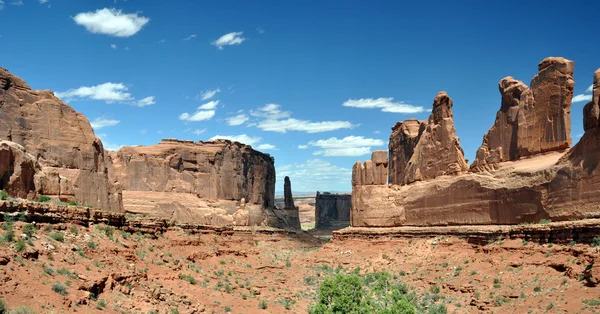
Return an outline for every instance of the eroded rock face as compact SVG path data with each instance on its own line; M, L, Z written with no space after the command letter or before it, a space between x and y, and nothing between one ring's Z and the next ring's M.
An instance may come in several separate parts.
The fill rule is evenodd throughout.
M274 204L275 176L274 160L270 155L261 153L244 144L223 140L199 142L166 139L154 146L123 147L117 152L110 152L111 168L111 179L123 188L123 205L127 212L140 213L170 218L177 221L217 225L266 225L278 227L296 227L297 211L295 217L289 218L292 213L276 209Z
M567 149L571 145L570 130L570 109L574 86L573 75L574 63L568 59L551 57L543 60L538 67L539 73L532 79L530 89L522 82L510 77L503 78L498 85L502 98L501 107L497 114L495 123L484 137L482 145L477 151L476 158L471 167L473 171L493 170L499 162L512 161L542 153ZM595 108L587 108L593 112Z
M497 149L498 162L492 167L484 163L480 164L487 171L481 172L476 169L458 176L446 176L405 185L353 185L351 218L352 226L375 227L389 227L405 225L427 226L434 225L518 224L524 222L537 222L544 218L554 221L600 217L598 206L600 200L600 128L597 124L597 111L588 109L598 107L600 73L599 69L594 76L594 100L584 108L584 122L586 130L580 141L565 154L559 141L547 141L557 148L553 151L530 153L536 150L521 149L528 144L517 145L522 138L517 130L518 141L502 141L503 135L514 135L514 128L533 123L528 120L521 120L521 111L528 110L530 114L534 108L519 108L516 124L504 124L503 118L511 119L511 110L516 107L517 100L531 99L521 83L509 77L500 82L503 96L503 106L498 116L497 122L488 134L487 145L492 136L499 139ZM556 78L573 68L552 59L549 65L543 62L540 67L542 72L553 66L557 68L550 72ZM565 107L563 98L537 95L536 104L540 106L539 99L546 99L546 107L562 107L565 114L569 114ZM551 84L544 90L552 95L559 95L564 88L568 97L569 78L564 77L565 86L558 88ZM556 132L562 132L561 122L546 123L548 138L556 138ZM512 162L501 158L513 158L511 154L516 150L518 158ZM550 147L546 143L531 147ZM533 115L525 114L523 118L527 119ZM544 88L538 88L538 92L542 92ZM503 147L508 147L508 155ZM531 139L527 136L524 141Z
M41 91L33 90L21 79L11 74L5 68L0 68L0 139L14 142L24 147L29 154L33 155L47 175L43 184L36 187L39 193L57 197L63 200L75 200L79 203L113 211L121 211L122 207L120 189L109 182L104 150L101 142L95 135L88 120L82 115L56 97L51 91Z
M434 100L432 112L422 133L419 138L412 155L404 171L403 183L408 184L413 182L432 179L442 175L456 175L467 171L468 167L454 127L454 123L452 111L453 101L444 91L437 94Z
M315 202L315 228L320 229L337 229L346 227L350 225L351 194L333 194L326 192L323 193L317 192Z
M22 146L13 142L5 141L0 140L0 190L4 190L14 197L26 198L35 194L36 190L36 175L42 171L34 156L28 154Z
M288 176L285 176L284 181L284 208L287 209L293 209L295 208L291 187L291 182Z
M426 125L426 121L420 121L417 119L408 119L402 122L398 122L392 129L389 141L389 176L388 183L401 185L404 181L404 173L409 161L413 154L415 147L419 140L420 136Z

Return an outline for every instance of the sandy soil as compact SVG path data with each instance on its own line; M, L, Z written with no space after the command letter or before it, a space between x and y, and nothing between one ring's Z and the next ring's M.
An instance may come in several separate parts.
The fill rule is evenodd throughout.
M474 246L456 237L440 237L425 239L355 239L326 241L306 234L239 232L228 235L191 235L176 229L154 238L138 234L128 234L99 224L88 228L68 224L58 225L40 225L23 251L19 252L15 242L0 244L0 296L11 309L24 305L39 313L81 312L86 313L147 313L153 310L162 313L206 313L306 313L309 306L314 304L319 283L340 267L347 272L359 267L361 272L389 271L420 294L430 293L432 285L440 287L440 301L446 304L449 313L475 313L479 312L514 313L591 313L600 311L600 291L598 287L587 286L581 275L592 259L600 257L599 249L585 245L541 245L515 240L502 241L482 246ZM14 222L15 238L19 238L26 223Z

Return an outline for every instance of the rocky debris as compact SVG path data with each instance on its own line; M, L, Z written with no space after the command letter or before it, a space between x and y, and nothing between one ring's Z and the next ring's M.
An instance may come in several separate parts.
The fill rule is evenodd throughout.
M36 178L38 182L41 171L41 168L34 156L26 152L23 146L13 142L0 140L0 190L5 190L11 195L17 197L25 198L35 196L36 188Z
M413 154L415 147L419 140L420 136L426 125L426 121L421 121L417 119L408 119L402 122L398 122L392 129L389 141L389 176L388 183L398 185L402 184L404 181L404 173L409 161Z
M41 91L33 90L21 79L11 74L5 68L0 68L0 140L11 141L23 146L28 153L34 156L46 175L39 180L45 179L36 187L38 193L53 196L65 201L73 199L82 204L88 204L111 211L122 211L120 189L108 180L108 171L102 142L96 137L88 120L82 115L56 97L51 91ZM30 191L18 191L19 196Z
M434 100L432 112L422 133L419 138L412 155L409 160L408 164L404 171L404 184L408 184L413 182L432 179L444 175L455 175L463 173L468 170L468 166L464 157L464 153L459 142L454 125L452 110L453 103L451 98L444 92L439 92L436 96Z
M284 208L287 209L295 209L292 191L291 188L291 182L288 176L285 176L284 181Z
M482 146L478 149L475 160L471 167L473 171L493 170L500 162L512 161L542 153L567 149L571 145L570 130L570 109L574 86L573 74L574 63L568 59L551 57L543 60L538 67L539 72L532 80L529 89L524 83L509 76L500 81L499 88L502 98L501 107L496 116L496 121L484 137ZM587 111L598 113L597 109L590 106ZM587 122L593 124L593 119Z
M320 229L338 229L346 227L350 225L351 194L333 194L326 192L323 193L317 192L315 200L315 228Z

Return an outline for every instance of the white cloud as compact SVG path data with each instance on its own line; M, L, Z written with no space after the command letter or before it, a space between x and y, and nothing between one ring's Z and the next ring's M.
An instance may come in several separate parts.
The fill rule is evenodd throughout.
M591 85L587 88L586 92L593 92L593 84Z
M308 145L298 145L298 149L308 149Z
M277 150L276 146L271 144L268 144L264 143L266 144L261 144L256 147L256 149L261 150Z
M16 0L18 1L14 1L10 2L11 5L18 6L23 6L24 4L25 3L21 0Z
M330 131L347 128L350 129L354 127L349 121L333 121L313 122L306 120L291 118L291 112L281 111L279 104L269 104L256 110L252 110L250 114L256 117L263 118L263 120L256 123L257 127L265 131L270 131L282 133L286 133L288 131L300 131L310 133L314 133Z
M5 2L2 0L0 0L0 9L1 11L4 7Z
M103 128L106 127L114 126L120 123L120 120L101 118L96 118L95 120L91 122L91 125L93 129L98 130Z
M199 106L194 114L182 113L179 117L180 120L196 122L199 121L209 120L214 116L216 112L216 108L219 102L218 100L216 101L211 101L200 106Z
M265 32L265 30L263 28L259 27L256 28L256 29L259 34L264 34Z
M199 135L203 134L206 130L206 128L202 129L196 129L191 131L192 133L196 135Z
M164 39L162 39L157 42L160 44L164 43L167 41Z
M241 37L243 34L243 32L232 32L222 36L218 39L217 40L212 42L211 44L216 46L219 49L223 49L224 46L231 45L238 45L242 43L242 42L246 40L245 38Z
M372 133L376 134L378 134L382 133L378 130L377 130Z
M591 101L592 99L592 95L578 94L580 95L577 95L572 98L572 102L574 103L578 102Z
M76 23L85 27L89 32L119 37L129 37L134 35L142 29L151 19L138 15L138 13L124 14L121 10L104 8L93 12L78 13L73 19Z
M103 146L105 150L110 151L117 151L121 149L121 148L125 146L126 145L120 145L112 143L106 142L103 141Z
M222 91L218 88L214 90L209 90L203 91L201 95L200 96L201 100L207 100L213 97L218 93Z
M141 131L140 129L140 134L146 134L147 133L147 129L142 129Z
M304 192L313 191L330 191L334 190L341 191L343 190L350 191L351 169L339 167L327 161L319 159L308 160L304 163L298 163L277 167L276 171L279 183L284 181L280 179L288 175L293 182L293 187L295 191L300 191Z
M371 146L382 146L386 144L385 142L379 139L366 138L361 136L350 136L340 139L334 137L327 139L323 139L316 141L310 141L308 145L321 148L323 150L315 151L312 155L335 156L360 156L370 154L372 150Z
M393 98L379 98L375 99L371 98L367 98L365 99L350 99L343 103L343 106L347 107L364 108L381 108L381 111L385 112L398 113L418 113L426 111L423 107L411 105L403 102L393 102Z
M143 107L155 104L154 98L155 98L154 96L150 96L137 101L136 101L133 103L134 105L139 107Z
M70 89L64 92L56 92L55 96L67 102L84 99L88 99L105 101L107 103L123 103L141 107L154 104L154 96L150 96L137 101L135 99L129 92L128 88L122 83L116 83L109 82L93 86L82 86L76 89Z
M190 40L197 37L197 35L195 34L193 34L189 36L183 39L183 40L188 41L186 40Z
M116 44L112 44L109 46L113 49L116 49L117 47L117 45Z
M240 134L242 135L216 135L209 139L209 141L212 141L218 139L224 139L229 140L235 142L239 142L244 144L253 146L253 145L257 143L262 139L259 137L252 137L245 134Z
M231 126L235 126L240 125L244 123L249 120L249 117L247 115L243 114L239 114L237 115L232 117L226 118L227 124Z
M40 5L41 4L44 4L48 2L50 0L39 0Z

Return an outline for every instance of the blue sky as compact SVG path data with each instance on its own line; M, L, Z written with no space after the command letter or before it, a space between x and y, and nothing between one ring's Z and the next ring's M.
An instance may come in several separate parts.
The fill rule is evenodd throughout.
M572 107L572 134L575 143L582 132L581 110L588 96L594 70L600 67L600 41L594 39L600 8L599 1L549 1L495 2L491 7L483 1L418 1L266 1L42 0L1 0L0 5L0 65L27 81L32 88L52 90L91 121L108 149L115 149L123 145L153 145L165 137L205 141L216 136L234 137L274 156L278 173L277 190L283 190L283 175L290 175L295 191L350 191L351 167L355 161L369 159L371 149L386 149L391 127L398 121L413 117L425 119L437 92L444 90L453 98L456 129L470 163L501 104L497 84L503 77L510 75L528 84L537 71L537 64L546 56L562 56L575 61L575 95L581 95Z

